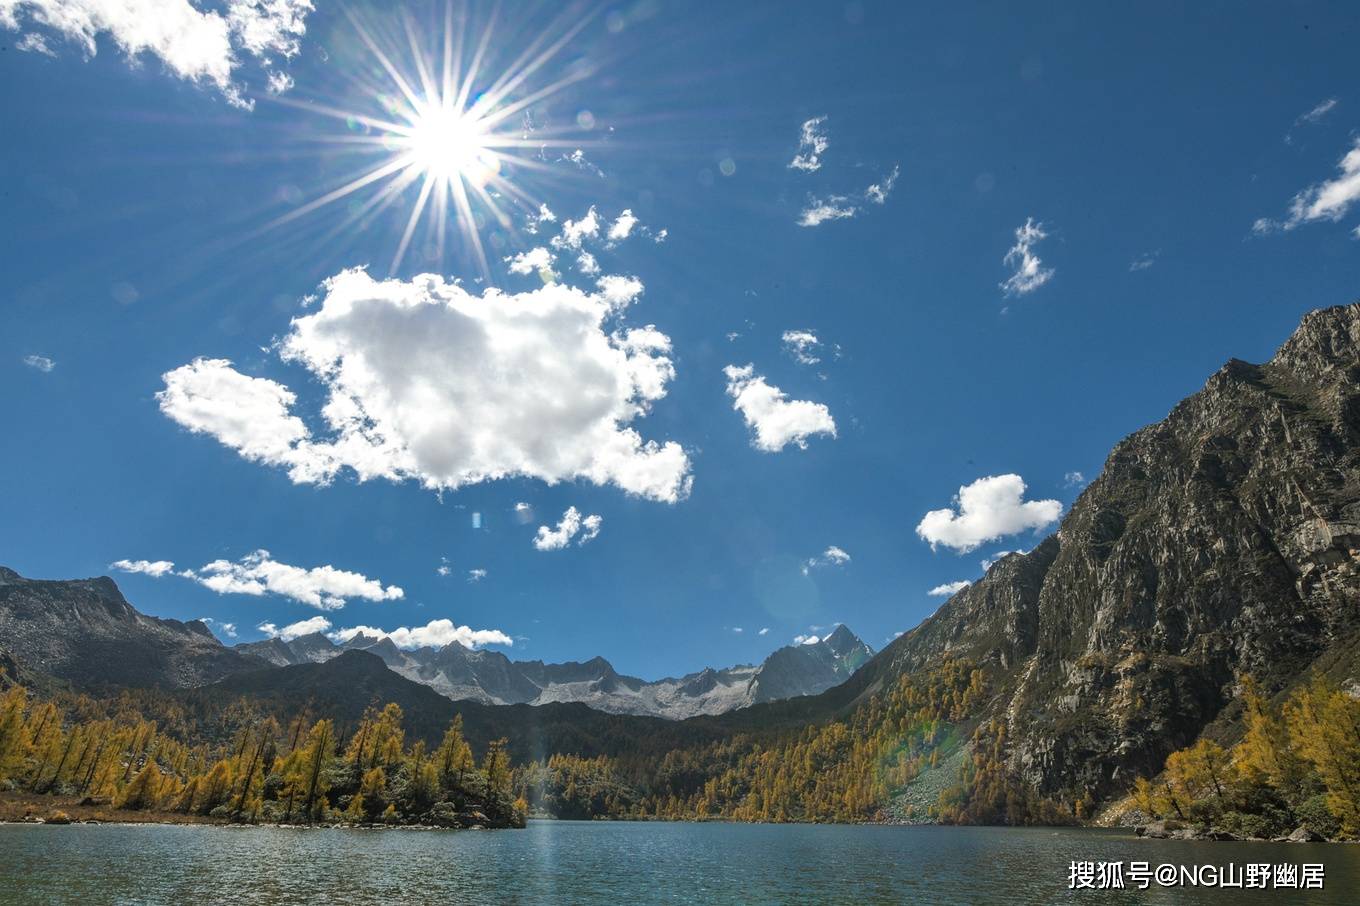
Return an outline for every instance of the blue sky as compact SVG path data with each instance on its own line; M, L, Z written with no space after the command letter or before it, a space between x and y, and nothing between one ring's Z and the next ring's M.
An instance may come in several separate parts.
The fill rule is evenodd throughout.
M0 180L3 292L0 562L42 578L106 574L117 561L175 564L114 573L130 599L148 614L233 623L239 642L303 620L408 631L397 639L495 641L514 658L607 659L646 678L759 659L779 645L843 621L877 648L939 607L931 588L981 576L983 560L1047 535L1119 438L1162 417L1230 357L1265 360L1308 309L1354 301L1360 269L1360 120L1353 6L1335 5L996 5L637 3L578 7L453 5L454 32L490 36L470 94L510 114L505 144L457 158L389 141L326 110L391 122L403 103L359 31L413 80L413 54L392 5L283 4L295 17L272 20L247 0L214 5L148 0L143 6L201 39L143 46L136 10L116 17L102 0L0 1ZM351 176L409 152L415 179L378 212L350 221L382 182L280 223ZM427 206L396 268L391 267L430 169L474 193L470 229L449 209L442 245ZM438 49L445 6L412 4L407 11L418 41ZM492 91L543 34L556 51L509 91ZM554 273L511 273L512 256L543 248ZM608 238L625 210L637 219L625 238ZM854 213L802 225L816 208ZM97 25L86 45L72 12Z

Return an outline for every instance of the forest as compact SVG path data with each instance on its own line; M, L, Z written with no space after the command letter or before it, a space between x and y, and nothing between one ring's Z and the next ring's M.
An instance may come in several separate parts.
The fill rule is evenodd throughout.
M1241 682L1242 738L1230 747L1207 737L1169 755L1159 777L1137 779L1132 801L1148 817L1202 832L1221 832L1250 839L1272 839L1300 828L1327 839L1353 839L1360 835L1360 700L1318 674L1277 703L1270 700L1249 676Z
M768 822L866 822L895 821L970 824L1058 824L1071 822L1074 806L1045 801L1014 781L1004 767L1004 725L978 722L977 715L988 699L987 673L962 660L946 658L939 666L920 674L902 675L887 689L867 699L845 718L782 733L745 733L701 746L673 749L659 757L583 758L562 754L516 768L514 782L517 798L527 803L531 813L565 817L694 820L719 819ZM901 802L919 776L952 752L962 755L960 768L939 794L923 803Z
M138 709L158 699L121 693L107 700L70 692L39 699L17 684L0 695L0 793L21 793L156 815L156 820L215 820L254 823L513 827L532 816L571 819L698 820L1054 825L1091 819L1093 802L1044 799L1007 770L1007 727L1004 719L982 717L994 703L987 672L962 659L946 659L929 671L902 675L839 718L797 728L750 729L684 747L636 745L612 755L562 752L515 764L503 740L491 740L478 759L456 714L436 746L408 738L398 704L374 705L349 725L301 712L283 722L242 698L216 715L211 733L160 708L168 729ZM1360 701L1320 676L1273 703L1249 677L1241 683L1241 737L1229 746L1207 737L1169 756L1159 776L1138 779L1129 803L1146 818L1248 838L1270 839L1303 826L1328 839L1360 835Z
M642 743L616 755L555 754L514 764L503 741L491 740L479 761L464 735L461 716L456 716L436 747L406 739L399 705L372 706L352 727L303 712L282 720L243 697L206 718L187 719L163 697L121 690L106 699L64 692L41 701L16 684L0 697L0 788L155 814L166 821L193 817L242 822L520 826L527 815L580 819L708 819L777 822L839 822L1052 823L1070 820L1071 807L1039 800L1010 779L1004 768L1004 726L975 719L988 697L987 673L962 660L947 660L929 672L903 676L838 719L791 729L746 730L721 739L662 749ZM956 776L928 801L897 801L919 776L952 754L961 761Z
M153 814L160 820L203 818L246 823L523 827L526 806L511 799L511 765L503 743L492 742L479 765L463 735L461 719L456 717L432 752L421 739L407 745L399 705L371 708L348 734L337 732L334 720L297 717L284 727L273 717L245 721L227 742L189 741L159 730L157 722L123 712L107 718L108 705L82 695L46 701L35 700L25 687L13 684L0 698L0 791L34 794L74 804Z

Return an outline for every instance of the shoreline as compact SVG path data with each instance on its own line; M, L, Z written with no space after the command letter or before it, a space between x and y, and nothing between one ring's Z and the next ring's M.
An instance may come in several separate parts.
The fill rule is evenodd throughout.
M107 802L92 801L87 798L50 796L10 791L0 794L0 825L54 826L99 825L128 826L141 825L180 826L207 826L248 829L259 828L452 831L457 830L512 830L523 829L510 825L502 827L493 825L487 820L475 820L465 825L442 825L414 822L389 824L378 822L349 823L341 822L296 823L237 821L203 815L116 808Z

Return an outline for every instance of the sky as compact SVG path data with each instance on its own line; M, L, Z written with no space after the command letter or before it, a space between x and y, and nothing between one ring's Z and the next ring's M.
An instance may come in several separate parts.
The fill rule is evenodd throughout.
M895 3L341 4L302 0L0 0L0 411L0 562L34 578L111 575L143 613L210 623L227 644L321 629L339 638L367 626L406 646L455 642L551 662L605 656L621 671L650 679L761 659L774 649L846 624L877 649L922 620L1003 551L1027 550L1053 530L1120 438L1164 416L1230 358L1265 361L1307 310L1354 301L1360 270L1360 14L1349 4L950 4L946 10Z

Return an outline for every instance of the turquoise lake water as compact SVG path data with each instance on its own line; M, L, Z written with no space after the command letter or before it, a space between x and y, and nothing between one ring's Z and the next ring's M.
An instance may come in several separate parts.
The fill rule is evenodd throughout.
M1353 904L1360 902L1360 845L1212 843L1144 840L1124 833L1088 830L594 822L532 822L526 831L442 832L170 826L0 826L0 903L356 903L733 903L1239 903ZM1120 862L1127 886L1130 862L1225 866L1322 864L1324 889L1152 888L1148 890L1069 889L1072 862Z

